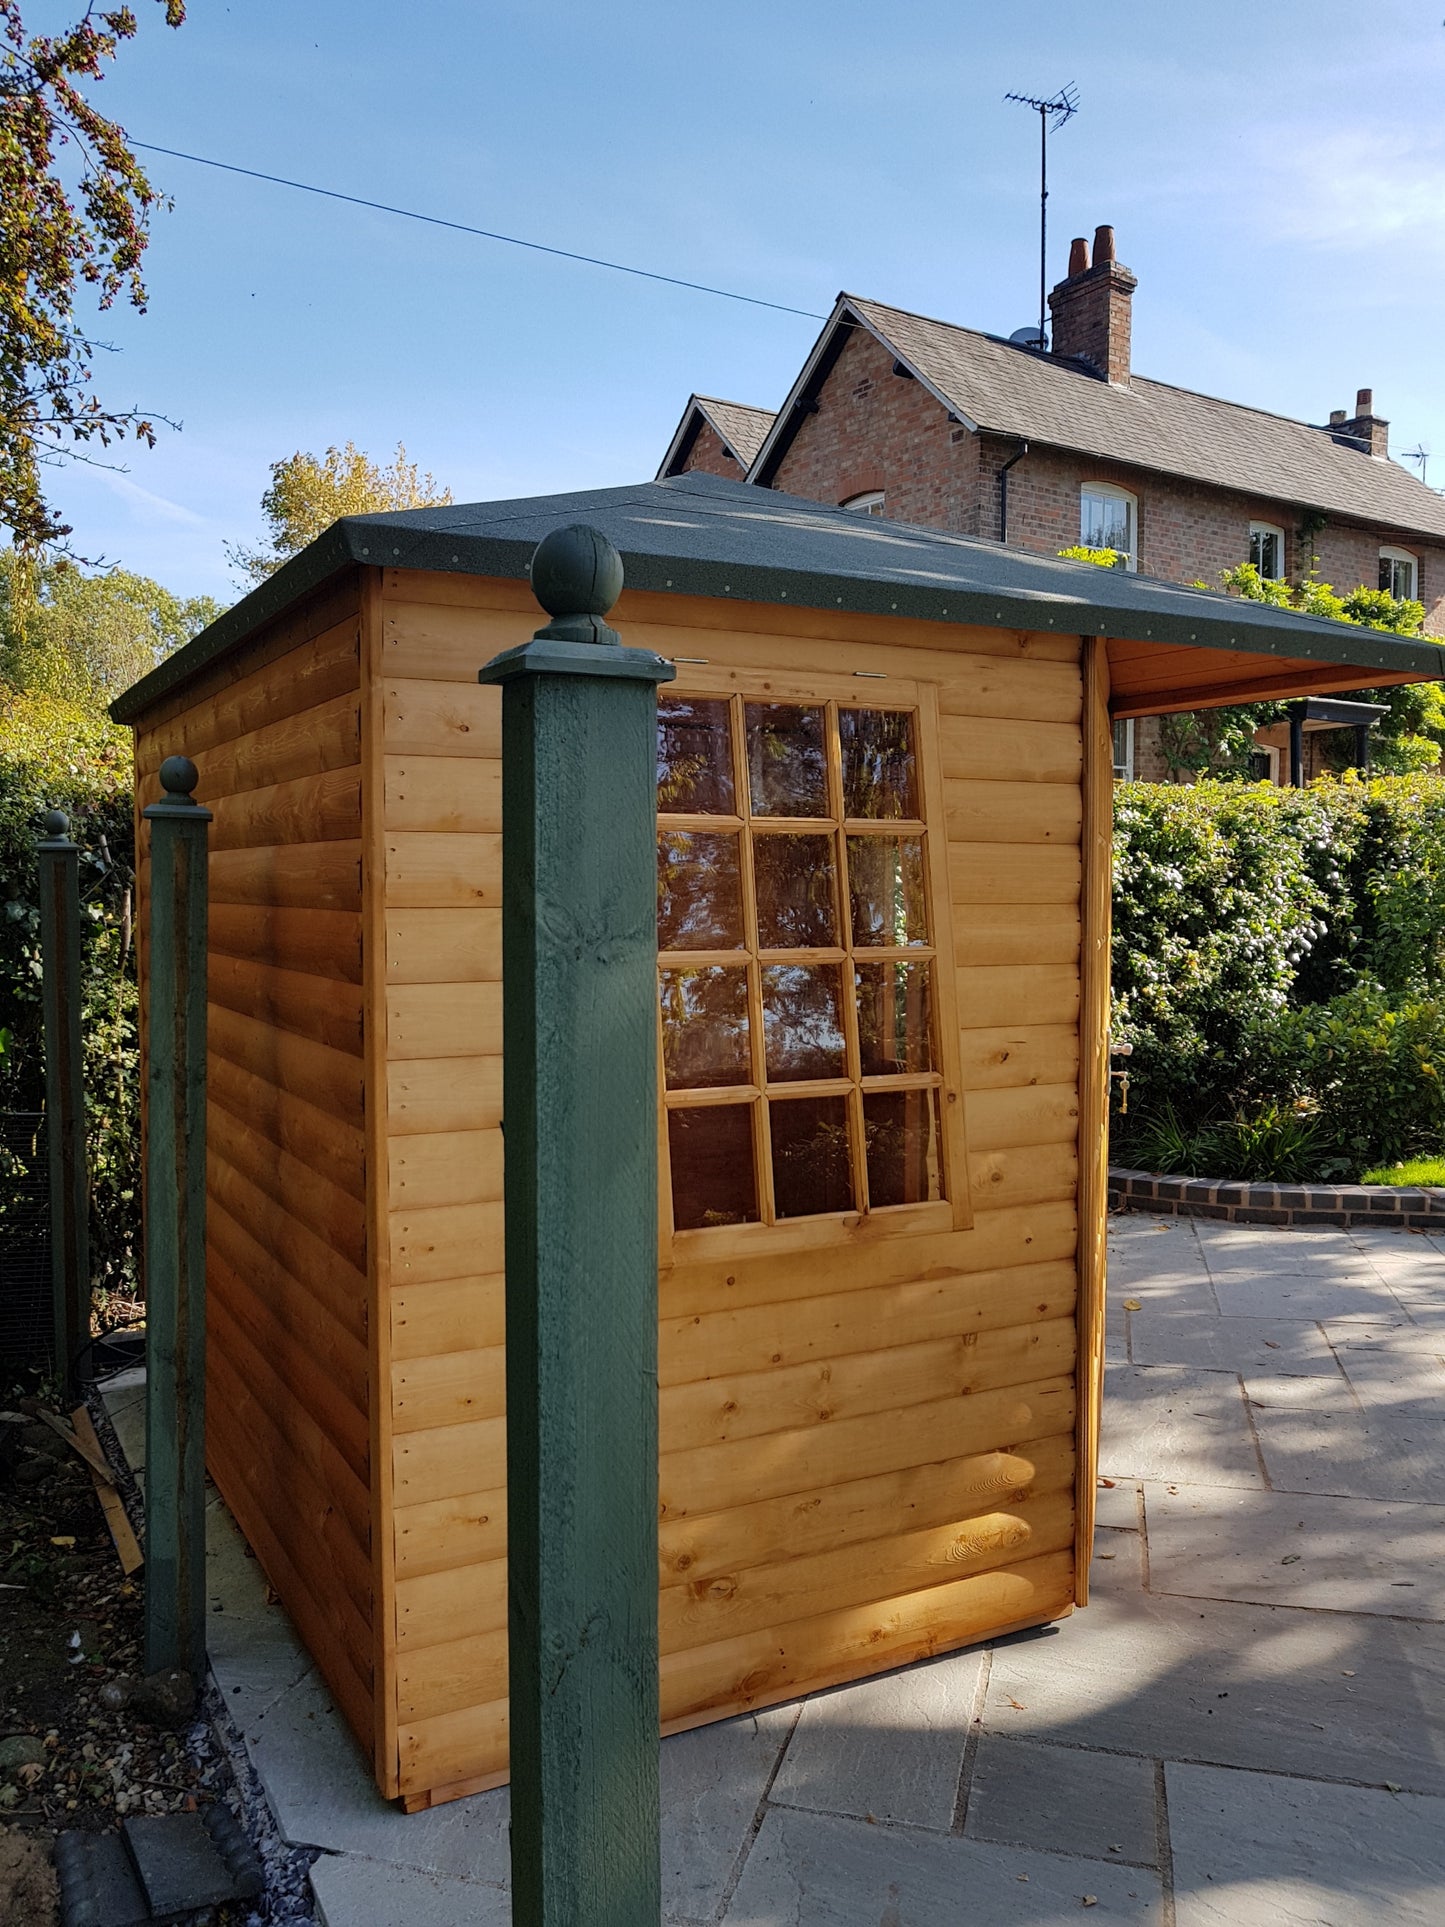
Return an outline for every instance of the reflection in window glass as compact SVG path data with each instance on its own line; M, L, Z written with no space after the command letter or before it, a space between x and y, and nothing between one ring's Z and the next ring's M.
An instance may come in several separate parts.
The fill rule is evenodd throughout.
M838 717L841 744L844 816L856 819L918 819L922 816L914 755L912 717L908 712L839 708Z
M658 949L737 949L743 944L738 835L720 832L664 831L659 836L658 907Z
M854 945L905 947L929 941L923 867L923 846L920 838L873 835L847 837L847 857L852 937Z
M667 1086L673 1090L748 1084L753 1080L749 1044L747 977L744 967L707 967L695 969L665 968L660 973L663 1054Z
M781 704L747 704L746 709L746 735L751 808L755 815L822 817L830 814L827 800L824 713L821 709Z
M943 1196L941 1170L941 1139L936 1089L900 1091L865 1091L863 1098L864 1123L870 1207L879 1208L932 1201Z
M764 950L833 947L839 942L836 908L835 838L825 834L758 834L753 843L759 947Z
M894 961L855 966L861 1071L864 1077L932 1071L931 964Z
M776 1210L779 1219L851 1210L854 1204L847 1121L847 1099L839 1096L794 1099L770 1104L773 1173Z
M753 1154L751 1105L722 1105L669 1111L668 1120L674 1223L678 1230L751 1222L758 1218Z
M731 814L735 811L729 702L725 699L688 699L661 695L658 706L657 760L658 812L682 814Z
M839 965L774 965L763 970L763 1011L767 1076L770 1081L836 1077L845 1074L845 1043L842 1018Z

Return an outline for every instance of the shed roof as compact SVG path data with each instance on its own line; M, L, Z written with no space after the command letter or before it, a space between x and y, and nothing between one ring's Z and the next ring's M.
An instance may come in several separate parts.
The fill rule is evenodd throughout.
M1332 438L1328 429L1135 375L1127 386L1111 384L1077 364L991 335L843 293L754 463L748 479L767 483L799 424L840 331L863 326L967 425L1270 499L1310 507L1384 528L1445 537L1445 499L1398 464Z
M1167 658L1170 707L1233 700L1241 683L1257 694L1261 675L1294 689L1302 672L1314 690L1440 678L1445 661L1438 646L1164 583L1144 576L1034 554L933 528L864 517L751 485L693 473L611 489L343 518L179 651L117 699L111 712L119 722L134 719L343 568L360 565L526 580L534 546L549 531L582 520L605 532L621 553L630 590L1034 631L1119 638L1129 659L1152 662ZM1209 687L1228 682L1226 693L1207 694L1196 659L1210 658Z
M745 472L751 466L776 418L773 410L693 394L689 399L658 471L658 480L675 472L688 457L699 428L705 423L711 427Z

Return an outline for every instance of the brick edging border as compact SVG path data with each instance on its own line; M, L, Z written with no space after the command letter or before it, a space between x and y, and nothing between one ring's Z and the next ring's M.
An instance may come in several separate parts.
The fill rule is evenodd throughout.
M1111 1166L1108 1173L1108 1208L1115 1212L1129 1210L1209 1218L1238 1223L1310 1228L1364 1226L1400 1229L1445 1231L1445 1189L1375 1186L1279 1185L1161 1175Z

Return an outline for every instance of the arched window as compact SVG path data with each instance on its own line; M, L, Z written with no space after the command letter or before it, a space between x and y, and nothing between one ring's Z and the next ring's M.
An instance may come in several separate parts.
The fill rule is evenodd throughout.
M1417 595L1417 559L1413 553L1397 547L1382 546L1379 553L1378 587L1399 600L1414 600Z
M1111 549L1124 558L1122 566L1131 571L1137 570L1137 500L1130 492L1109 484L1088 482L1082 485L1080 499L1080 541L1083 546L1095 549Z
M881 489L858 493L842 501L839 506L849 512L881 518L885 512L885 493Z

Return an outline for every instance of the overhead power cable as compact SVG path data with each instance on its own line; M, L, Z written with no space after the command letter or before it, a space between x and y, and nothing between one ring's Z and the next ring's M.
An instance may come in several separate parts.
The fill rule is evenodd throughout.
M816 320L826 320L826 315L738 292L522 238L245 167L132 139L133 147L234 174L541 253L563 259L778 312Z

